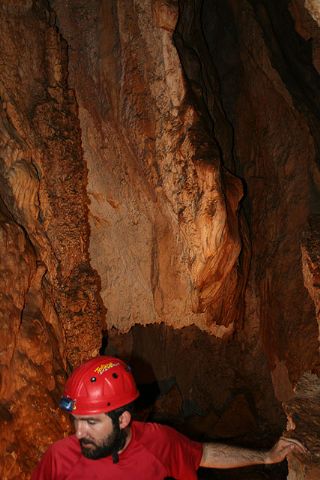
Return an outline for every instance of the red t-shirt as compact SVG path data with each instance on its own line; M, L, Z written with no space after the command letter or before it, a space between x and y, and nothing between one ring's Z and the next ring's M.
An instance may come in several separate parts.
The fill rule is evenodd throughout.
M48 449L32 476L32 480L135 480L162 480L166 477L173 477L178 480L197 480L197 472L202 456L202 444L191 440L169 427L153 423L133 422L131 426L132 432L132 437L128 446L119 456L119 463L114 464L111 457L95 460L88 459L82 455L79 442L74 435L61 440L55 443Z

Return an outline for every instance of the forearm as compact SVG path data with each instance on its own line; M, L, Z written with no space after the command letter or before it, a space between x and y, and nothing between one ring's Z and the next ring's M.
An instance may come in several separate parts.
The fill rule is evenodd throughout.
M265 464L267 452L235 447L217 443L205 443L203 446L203 453L200 465L201 467L212 468L234 468L260 464Z

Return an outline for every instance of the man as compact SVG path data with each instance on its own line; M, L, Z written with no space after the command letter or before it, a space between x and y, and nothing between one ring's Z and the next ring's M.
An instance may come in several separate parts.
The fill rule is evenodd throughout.
M213 443L202 444L191 440L169 427L153 423L136 422L131 420L132 404L139 394L129 367L120 359L107 356L102 356L91 360L78 367L67 380L63 396L59 406L71 414L75 425L75 435L63 439L55 443L48 449L32 476L32 480L107 480L162 480L168 477L180 480L196 480L198 467L217 468L229 468L260 464L268 464L280 462L293 450L304 453L304 448L298 441L281 438L269 452L256 451Z

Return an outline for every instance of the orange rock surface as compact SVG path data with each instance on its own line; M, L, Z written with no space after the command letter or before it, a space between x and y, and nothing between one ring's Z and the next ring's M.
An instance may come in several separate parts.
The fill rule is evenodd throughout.
M305 399L298 386L309 384L314 400L319 372L319 72L319 8L316 1L292 0L288 2L183 0L50 0L2 0L0 7L0 295L0 479L26 480L47 445L71 431L69 423L56 406L65 378L74 366L99 352L104 333L108 351L129 358L142 385L158 380L162 389L153 413L186 424L190 432L202 436L215 435L264 447L284 429L285 413L302 410ZM289 462L291 480L312 480L319 472L312 424L303 418L296 431L313 446L307 469L305 459Z

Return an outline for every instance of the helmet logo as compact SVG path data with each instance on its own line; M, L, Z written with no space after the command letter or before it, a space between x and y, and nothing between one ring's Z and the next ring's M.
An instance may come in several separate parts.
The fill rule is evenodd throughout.
M102 364L93 371L95 372L101 375L101 374L110 369L116 366L119 366L120 364L121 363L117 363L109 362L110 363L106 363Z

